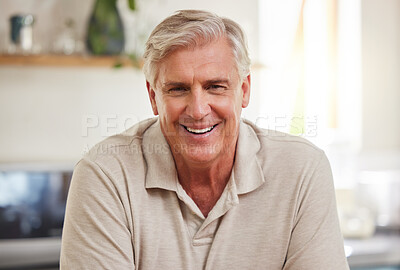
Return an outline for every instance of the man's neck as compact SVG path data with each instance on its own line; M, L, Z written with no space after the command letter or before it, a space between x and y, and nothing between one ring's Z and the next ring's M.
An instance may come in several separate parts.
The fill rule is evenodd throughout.
M183 159L178 156L174 157L180 183L185 191L193 200L206 218L220 197L224 190L226 185L230 178L234 162L235 151L233 150L223 156L220 160L214 161L209 164L192 164L188 163Z

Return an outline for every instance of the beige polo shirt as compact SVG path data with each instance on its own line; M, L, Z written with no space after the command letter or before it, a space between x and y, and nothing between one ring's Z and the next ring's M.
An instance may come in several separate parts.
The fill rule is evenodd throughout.
M276 269L335 270L348 269L338 223L332 178L329 164L323 152L304 139L260 129L248 121L241 121L235 162L231 177L221 197L206 218L179 183L171 151L161 132L158 118L140 122L124 134L111 137L97 145L76 165L69 193L63 234L60 269Z

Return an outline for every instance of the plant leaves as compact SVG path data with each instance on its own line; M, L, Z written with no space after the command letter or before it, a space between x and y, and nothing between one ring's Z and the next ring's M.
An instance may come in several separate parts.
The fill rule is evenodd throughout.
M135 0L128 0L128 4L130 9L133 10L137 9L136 8L136 5Z

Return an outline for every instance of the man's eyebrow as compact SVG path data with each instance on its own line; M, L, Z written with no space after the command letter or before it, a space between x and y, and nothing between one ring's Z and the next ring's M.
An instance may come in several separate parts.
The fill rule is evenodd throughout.
M229 80L227 79L210 79L212 80L208 80L204 83L208 85L213 84L229 84Z
M187 86L189 85L183 82L168 81L168 82L163 83L162 86L163 88L170 87L183 86Z
M190 84L188 83L176 81L168 81L162 84L162 88L177 87L190 87ZM203 84L205 85L218 84L228 84L229 86L229 80L227 79L221 79L217 78L215 79L206 80Z

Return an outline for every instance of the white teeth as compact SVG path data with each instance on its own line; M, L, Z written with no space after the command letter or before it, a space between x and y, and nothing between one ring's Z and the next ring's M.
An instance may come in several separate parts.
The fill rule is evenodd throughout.
M213 126L210 127L202 129L194 129L187 127L186 128L189 132L199 134L208 132L212 130L213 128Z

